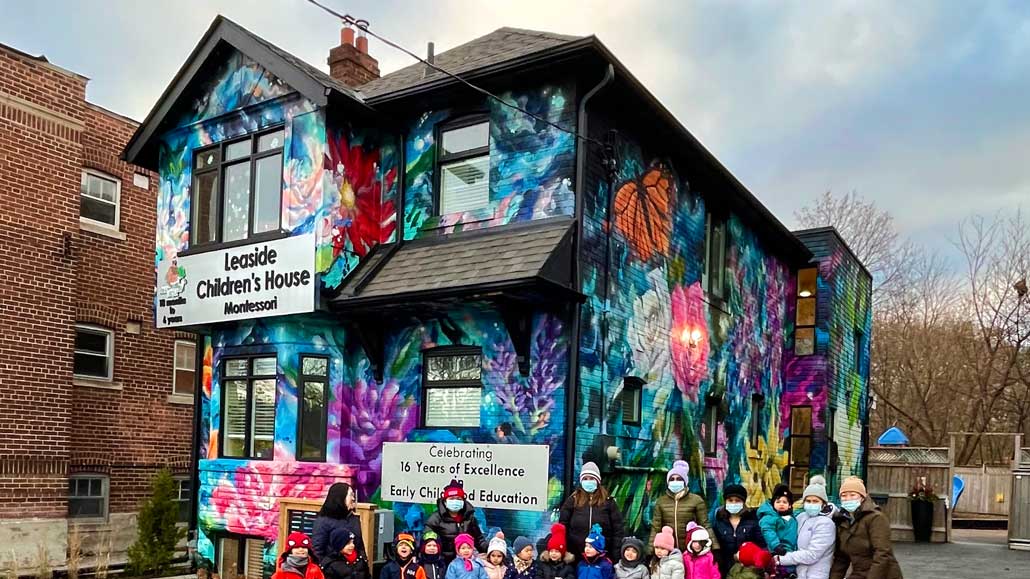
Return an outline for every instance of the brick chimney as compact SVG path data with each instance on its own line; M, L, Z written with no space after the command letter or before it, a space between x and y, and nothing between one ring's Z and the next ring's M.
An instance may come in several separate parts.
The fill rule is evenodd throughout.
M329 53L328 62L330 69L330 76L351 87L355 88L380 77L378 61L368 54L368 40L364 32L359 30L356 38L354 29L345 25L341 30L341 44L331 49Z

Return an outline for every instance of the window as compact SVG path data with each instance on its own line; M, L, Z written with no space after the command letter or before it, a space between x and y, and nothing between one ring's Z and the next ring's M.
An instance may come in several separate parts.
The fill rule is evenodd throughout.
M246 579L263 579L264 573L263 553L265 545L264 539L236 536L223 537L218 542L218 571L221 577L232 578L242 577Z
M222 455L226 457L268 459L272 458L274 441L276 389L276 359L273 355L249 358L233 358L224 360L222 377L223 389L223 432Z
M248 136L244 139L226 142L197 152L194 157L194 168L192 192L191 241L193 245L244 240L263 233L278 232L280 227L284 130L280 127L269 131Z
M74 376L105 380L111 380L113 371L113 332L98 326L76 325L74 357Z
M853 333L854 368L854 372L860 375L864 372L865 364L864 334L860 329L855 329Z
M624 425L637 426L641 425L642 409L642 392L645 381L638 377L628 376L624 378L623 388L621 396L622 400L622 419Z
M178 507L178 522L188 522L190 513L190 505L192 490L192 480L188 477L175 477L174 479L176 496L174 500Z
M69 517L76 518L102 518L107 516L108 478L101 475L83 474L70 476L68 483L68 499Z
M706 456L715 456L717 453L717 442L718 416L719 406L721 401L717 398L709 398L706 403L703 419L702 440L702 446Z
M90 170L84 170L81 177L80 218L118 228L119 224L120 180L112 176Z
M764 396L760 395L753 395L751 401L751 408L749 436L751 449L757 449L759 445L759 440L762 434L761 423L761 413L764 406Z
M423 426L428 428L432 427L453 428L476 428L480 426L480 413L482 394L482 357L480 348L454 347L445 347L424 352L424 383Z
M174 345L174 371L173 394L192 397L194 395L195 379L195 358L196 348L194 342L177 340Z
M817 268L808 268L799 271L797 275L796 317L794 354L799 356L812 355L815 351L815 330L817 306Z
M440 137L440 146L438 151L439 201L438 206L440 215L465 212L485 208L489 203L489 122L480 116L473 119L465 119L442 130Z
M329 359L324 357L301 356L301 374L300 379L302 391L299 419L298 454L300 460L321 461L326 460L327 427L328 371Z
M727 235L725 221L708 213L706 217L705 248L705 261L702 276L702 285L709 295L718 298L724 298L726 287L726 259Z
M790 418L790 464L789 485L793 493L797 494L802 493L807 483L809 472L812 443L812 406L792 406Z

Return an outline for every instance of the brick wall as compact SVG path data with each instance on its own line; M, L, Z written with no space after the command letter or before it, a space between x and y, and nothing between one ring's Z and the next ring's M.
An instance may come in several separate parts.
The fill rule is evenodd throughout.
M110 513L133 512L148 492L149 479L162 464L184 473L188 468L192 407L188 400L171 403L174 333L155 333L152 318L154 213L157 177L117 159L137 124L85 101L86 78L0 44L0 218L0 358L0 521L26 518L63 519L67 513L67 477L74 472L93 472L110 475ZM75 322L98 324L114 331L114 370L112 383L86 386L72 377ZM117 178L121 184L120 228L116 231L82 225L78 216L82 168L93 169ZM133 184L136 173L149 178L144 189ZM126 332L129 321L139 323L139 333ZM54 562L63 561L63 554L50 553Z

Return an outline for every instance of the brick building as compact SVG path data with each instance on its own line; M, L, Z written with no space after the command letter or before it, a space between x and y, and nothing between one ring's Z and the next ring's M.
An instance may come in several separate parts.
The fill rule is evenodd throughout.
M340 45L329 50L330 75L218 16L126 147L126 158L161 175L157 207L157 324L171 331L186 329L203 334L203 380L198 375L198 551L210 567L258 579L272 572L284 532L311 524L305 513L280 513L280 499L322 499L331 483L347 480L364 499L392 510L397 528L419 529L450 478L462 478L483 526L539 538L586 460L597 461L632 534L644 534L673 460L690 463L690 487L717 508L726 482L744 484L755 507L782 481L802 486L812 474L861 474L868 371L868 317L868 276L849 252L824 250L834 231L793 235L649 93L598 39L504 28L434 56L436 64L499 95L493 99L422 63L381 76L360 32L344 29ZM840 461L825 457L835 439L842 439ZM383 546L367 536L371 557L381 559ZM848 335L853 346L843 354L837 344Z
M39 545L45 545L52 566L64 565L69 533L80 533L85 551L107 550L116 564L134 537L134 515L157 469L166 465L178 476L183 498L188 499L195 351L192 334L155 332L152 313L153 209L157 193L156 175L118 159L122 149L138 123L86 101L86 77L0 44L0 248L0 380L0 546L0 566L8 565L12 548L23 567L35 564Z

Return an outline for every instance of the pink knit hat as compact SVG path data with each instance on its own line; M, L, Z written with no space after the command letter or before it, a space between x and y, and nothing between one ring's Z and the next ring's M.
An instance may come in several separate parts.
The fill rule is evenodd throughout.
M469 545L469 546L474 548L474 540L472 536L466 533L458 534L454 542L456 550L465 544Z
M663 548L670 551L674 549L675 543L674 531L672 527L668 526L664 526L661 532L656 535L653 542L653 546L656 548Z

